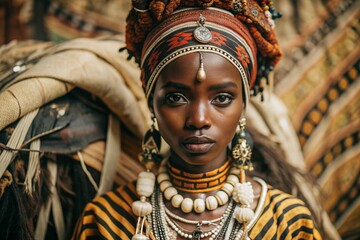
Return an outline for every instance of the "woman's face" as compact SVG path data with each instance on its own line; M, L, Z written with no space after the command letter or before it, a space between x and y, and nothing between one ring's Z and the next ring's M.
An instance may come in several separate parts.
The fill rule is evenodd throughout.
M226 157L227 150L227 146L231 141L233 137L243 109L242 83L239 72L228 60L214 53L203 53L203 60L206 73L206 80L201 82L196 79L197 72L200 65L200 53L192 53L180 57L170 63L164 68L160 74L155 87L153 97L153 110L158 122L160 132L165 141L170 145L172 152L171 159L180 159L191 165L202 165L209 164L215 167L223 163Z

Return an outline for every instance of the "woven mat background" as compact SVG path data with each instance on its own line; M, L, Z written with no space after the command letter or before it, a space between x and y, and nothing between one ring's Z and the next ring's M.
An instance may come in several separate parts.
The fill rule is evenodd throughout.
M323 205L337 228L344 239L355 239L360 236L360 131L360 83L359 79L360 65L360 14L359 1L354 0L304 1L279 0L275 2L277 9L283 13L283 18L275 24L285 55L275 74L276 83L274 91L284 102L287 107L299 139L308 169L316 176L325 196ZM40 1L20 0L16 1L5 1L0 7L0 43L4 44L13 39L25 39L30 38L59 41L80 37L92 37L124 32L126 14L130 6L130 1L114 0L52 0L48 6L41 5Z

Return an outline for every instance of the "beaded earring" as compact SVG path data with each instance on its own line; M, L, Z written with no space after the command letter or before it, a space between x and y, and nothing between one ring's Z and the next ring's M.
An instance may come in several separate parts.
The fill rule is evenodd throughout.
M140 162L144 165L146 169L152 169L156 163L158 166L161 162L163 158L162 157L159 153L161 148L161 136L159 132L155 127L155 122L156 120L153 114L152 117L152 124L150 128L146 133L143 139L142 146L142 154L141 152L139 156Z
M235 185L233 193L233 199L238 205L234 213L235 217L239 223L243 224L244 228L244 235L247 235L246 229L246 225L253 219L255 214L251 208L254 198L253 188L250 182L246 182L245 170L253 171L253 166L251 162L251 158L252 152L251 148L246 137L246 133L245 129L246 123L246 119L242 118L239 122L239 130L236 134L233 140L235 144L232 150L232 155L234 159L236 165L239 170L239 182Z
M140 197L140 200L133 202L132 207L132 211L138 218L135 235L132 238L132 240L144 240L148 239L143 233L144 226L146 218L152 211L152 206L147 199L152 195L154 191L155 181L155 175L151 171L155 164L159 164L163 157L159 154L161 146L161 137L159 132L155 128L155 118L152 114L152 120L153 122L151 128L147 132L144 137L142 145L142 152L139 156L140 161L145 165L146 171L141 172L138 176L136 188L137 193Z
M248 142L247 135L245 130L246 124L246 120L245 118L241 118L239 122L239 129L236 133L233 140L232 155L236 165L244 169L244 170L248 170L252 171L253 170L253 166L251 160L252 151L249 143Z

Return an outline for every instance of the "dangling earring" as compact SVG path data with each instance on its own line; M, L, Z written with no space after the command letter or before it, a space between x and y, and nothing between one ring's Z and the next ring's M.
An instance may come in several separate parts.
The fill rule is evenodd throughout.
M155 181L155 175L151 171L155 164L159 164L162 159L161 155L159 154L161 146L161 137L159 132L155 128L155 118L152 114L152 120L153 122L151 128L147 132L144 137L142 145L143 152L139 156L140 161L145 165L146 171L141 172L138 177L137 182L136 189L137 193L140 197L140 200L133 202L132 207L132 211L138 218L135 235L132 238L132 240L144 240L148 239L143 233L144 226L145 222L147 216L151 214L152 210L152 206L148 200L154 191Z
M253 171L253 166L251 160L252 151L247 139L246 138L246 133L245 129L246 123L246 119L242 118L239 122L239 129L235 135L233 142L232 155L236 165L239 169L239 182L235 185L233 193L233 198L235 202L237 202L238 206L233 214L239 223L243 224L243 233L245 237L247 236L246 225L253 219L255 215L252 209L250 208L254 200L254 195L252 186L250 182L246 182L246 177L245 170Z
M245 118L241 118L239 122L239 129L235 135L234 139L233 140L232 155L236 165L240 168L244 168L242 169L247 170L253 171L253 166L251 161L252 151L250 146L246 137L246 133L245 129L246 125L246 120Z
M154 164L160 164L162 160L162 156L159 154L161 147L161 137L159 132L155 127L155 120L156 120L153 114L152 115L152 123L151 127L146 133L143 139L142 146L142 153L139 154L139 158L141 163L143 163L146 169L152 169L154 166Z

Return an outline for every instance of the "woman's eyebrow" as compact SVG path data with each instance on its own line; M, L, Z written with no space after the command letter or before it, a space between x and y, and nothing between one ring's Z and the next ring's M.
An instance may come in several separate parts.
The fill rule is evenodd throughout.
M237 88L238 88L238 85L236 83L232 82L224 82L219 84L213 85L208 87L208 90L213 91L215 91L223 89L228 87Z
M161 86L161 89L168 88L175 88L181 90L189 90L190 88L190 87L184 84L176 82L168 82Z

